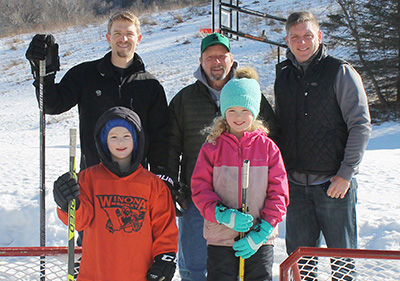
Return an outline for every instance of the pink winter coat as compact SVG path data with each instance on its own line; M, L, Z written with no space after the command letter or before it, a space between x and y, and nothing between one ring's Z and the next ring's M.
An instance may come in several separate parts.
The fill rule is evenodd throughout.
M275 235L266 243L271 244L273 239L277 234L277 225L282 219L286 212L286 208L289 203L289 192L286 172L280 151L274 142L261 130L257 130L250 132L245 132L240 140L230 133L224 133L213 143L205 143L200 151L192 177L191 185L193 202L205 219L204 236L209 245L232 246L239 233L217 222L215 216L215 210L218 200L230 208L239 209L241 206L241 174L242 164L245 159L250 160L249 186L247 193L247 199L248 211L255 219L260 218L271 224L275 229Z

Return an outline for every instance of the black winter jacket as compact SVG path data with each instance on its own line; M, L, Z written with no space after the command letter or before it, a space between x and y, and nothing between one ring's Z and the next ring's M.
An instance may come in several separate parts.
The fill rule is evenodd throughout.
M111 53L107 53L102 59L82 63L70 69L58 84L50 83L45 83L44 95L45 114L59 114L68 110L78 104L80 127L81 155L81 169L98 164L99 160L94 141L94 128L99 117L108 109L115 106L122 106L133 110L139 115L145 135L145 142L144 155L142 163L145 168L150 163L151 172L160 173L159 168L167 166L168 130L168 108L164 89L157 79L147 71L140 57L136 53L133 62L126 70L126 76L121 82L119 76L111 61Z
M169 157L169 169L170 175L175 182L179 182L181 189L186 195L185 197L190 200L190 186L191 178L199 152L206 139L206 135L203 135L199 132L207 126L211 125L214 118L221 115L219 108L209 93L207 87L198 80L196 82L182 89L171 101L169 106L170 116L170 125L171 131ZM261 117L266 125L270 130L270 136L276 135L276 123L274 113L270 105L264 96L262 96L259 117Z

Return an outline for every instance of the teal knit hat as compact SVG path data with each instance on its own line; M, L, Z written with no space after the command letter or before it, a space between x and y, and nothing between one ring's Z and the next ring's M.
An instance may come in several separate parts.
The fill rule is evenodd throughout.
M221 91L220 101L221 113L226 118L226 110L231 107L238 106L244 107L250 110L255 118L257 118L260 109L261 97L262 93L258 81L254 79L244 78L233 78L225 84Z

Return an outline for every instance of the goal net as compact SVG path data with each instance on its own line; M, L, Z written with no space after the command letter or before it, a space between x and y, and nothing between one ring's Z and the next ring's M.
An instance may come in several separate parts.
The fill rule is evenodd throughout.
M67 262L68 258L68 251L67 247L0 247L0 280L4 280L11 281L15 280L22 281L38 280L42 281L49 280L67 280L68 275L67 270L68 266ZM75 247L75 262L79 259L82 251L81 247ZM76 264L75 271L79 270L79 264Z
M400 280L400 251L371 250L351 249L315 248L300 247L295 251L280 265L280 281L285 281L316 280L321 281L325 280L344 281L354 280L371 281L391 281Z

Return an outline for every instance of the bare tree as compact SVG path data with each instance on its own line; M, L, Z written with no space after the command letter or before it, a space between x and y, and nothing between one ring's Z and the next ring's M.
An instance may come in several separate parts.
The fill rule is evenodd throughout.
M400 0L335 0L340 7L340 11L334 14L330 14L328 22L323 23L323 26L328 29L330 36L330 44L340 44L348 47L354 50L355 59L351 61L358 69L364 77L368 78L369 83L366 83L366 88L373 91L376 95L380 103L386 111L392 110L394 104L400 105L400 4Z
M44 6L42 1L30 0L21 1L7 0L0 0L0 7L1 5L0 14L0 35L6 32L15 32L18 30L22 29L28 25L34 25L41 21L43 6Z

